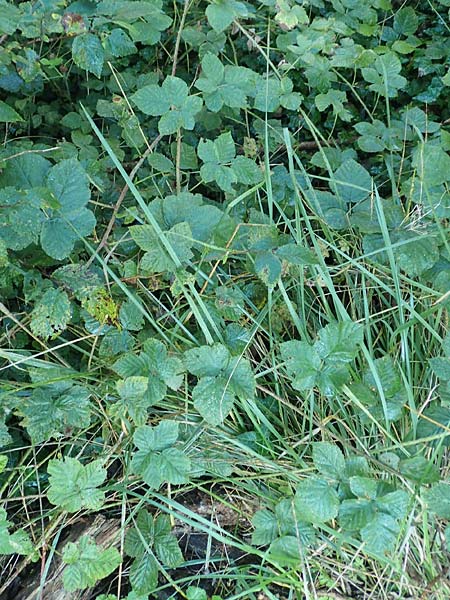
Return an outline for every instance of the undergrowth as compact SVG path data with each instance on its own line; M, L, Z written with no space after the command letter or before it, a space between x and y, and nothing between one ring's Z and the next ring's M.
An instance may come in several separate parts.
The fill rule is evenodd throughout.
M450 265L449 0L398 2L394 0L209 0L46 0L19 2L0 0L0 122L4 126L0 154L0 377L0 598L187 599L449 599L450 505L448 454L450 423Z

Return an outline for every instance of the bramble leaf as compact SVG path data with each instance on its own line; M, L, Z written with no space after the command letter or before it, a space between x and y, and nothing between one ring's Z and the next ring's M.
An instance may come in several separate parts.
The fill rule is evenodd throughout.
M90 426L92 405L89 400L90 396L89 390L79 385L73 385L70 381L65 386L59 385L49 385L33 389L29 397L18 405L18 411L23 417L22 424L27 430L34 445L48 440L53 437L59 437L74 428L84 428Z
M232 108L241 109L248 107L247 97L251 95L258 75L253 71L244 67L224 66L217 56L211 53L206 53L202 60L202 73L195 83L195 87L201 91L207 108L214 112L220 111L224 105Z
M145 423L147 419L147 409L149 405L148 399L145 396L148 386L148 378L140 376L132 376L116 382L116 388L121 399L112 406L111 413L114 415L118 415L123 418L128 413L130 417L137 425L141 425Z
M247 185L253 185L260 182L262 178L262 172L254 160L241 155L240 155L232 160L231 167L238 182Z
M296 565L301 563L303 552L303 545L301 540L297 536L291 535L285 535L287 536L282 536L273 541L269 549L271 558L279 564L283 566Z
M278 247L275 251L276 256L290 264L301 266L314 265L319 263L318 259L314 251L294 243L289 243Z
M446 182L450 180L450 156L444 151L440 145L436 145L426 142L418 145L413 156L413 165L417 170L418 177L428 186L432 187Z
M377 57L371 67L366 67L361 70L364 79L371 84L368 88L385 97L392 98L398 96L398 91L406 86L407 80L400 74L402 66L400 60L394 52L389 51L384 54Z
M94 586L98 580L105 578L113 572L119 565L121 561L120 555L116 548L112 547L102 550L89 536L85 535L80 538L78 543L68 542L65 547L62 556L63 562L67 565L63 572L63 581L64 589L68 592L73 592L77 590L82 590Z
M344 457L341 450L334 444L326 442L316 442L313 446L313 462L318 471L323 475L332 479L338 480L344 475L346 467Z
M205 590L196 586L189 586L186 591L187 599L188 600L208 600L207 594Z
M354 203L363 201L372 192L372 179L368 171L353 159L346 160L335 172L333 180L330 183L330 185L336 195L342 198L345 202Z
M162 3L161 0L154 0L150 3L145 0L100 0L97 7L96 11L98 14L107 16L115 20L127 22L132 22L142 18L151 18L154 14L156 8L160 8Z
M380 419L386 419L390 421L397 421L402 415L403 411L403 407L407 402L407 398L399 371L391 357L387 355L373 361L372 368L375 372L369 369L366 370L363 375L363 383L353 382L350 387L362 404L369 410L373 418ZM377 391L377 380L381 385L385 399L383 404ZM361 420L365 422L369 419L364 413L361 413Z
M167 76L161 86L151 84L137 90L131 97L132 100L136 105L144 114L152 116L160 116L158 125L158 129L161 135L168 135L174 133L181 128L192 130L195 125L195 116L202 109L203 100L197 96L190 96L187 84L182 79L172 76Z
M385 148L393 150L398 148L398 139L397 130L394 128L389 128L381 121L375 118L371 123L365 122L360 122L353 126L360 135L358 141L358 145L362 151L372 153L382 152Z
M67 257L73 249L76 240L91 233L96 223L95 216L86 206L90 199L89 181L86 172L78 161L74 159L68 159L62 161L50 169L47 176L47 186L57 203L56 208L46 210L47 219L43 223L40 239L42 247L48 255L59 260Z
M219 33L225 30L232 23L234 19L241 17L246 17L248 14L248 10L245 4L236 0L213 0L206 9L206 15L209 23L214 30Z
M318 387L325 396L333 396L339 388L348 381L349 375L347 364L355 358L362 340L363 328L359 325L348 320L330 324L319 331L319 338L313 345L295 340L285 342L280 345L281 355L288 373L292 380L293 387L301 391Z
M292 6L288 0L278 0L276 5L277 11L275 18L275 20L283 30L289 30L293 29L300 24L308 24L309 19L304 7L295 4Z
M40 231L44 217L40 209L40 199L36 194L19 191L12 187L6 187L0 190L0 202L3 208L0 212L0 237L5 247L14 250L21 250L38 241Z
M204 162L214 162L220 164L230 163L235 156L235 146L234 141L230 132L227 132L222 134L213 141L209 140L201 140L198 146L197 152L200 159Z
M278 522L273 512L266 509L255 511L252 520L252 524L254 528L252 536L252 543L256 545L267 545L277 538L279 529Z
M368 524L361 529L361 538L367 551L385 561L395 550L397 540L400 530L398 522L390 515L382 513L378 513Z
M120 28L116 28L111 31L106 41L106 47L111 54L115 57L120 57L127 56L133 54L137 52L137 48L126 33Z
M203 346L189 350L184 353L184 363L189 372L190 372L198 377L215 376L226 369L229 363L230 355L226 347L221 344L215 344L211 346Z
M261 252L256 255L254 266L255 271L258 276L265 285L271 288L275 286L281 276L282 270L282 262L271 252Z
M158 565L156 560L152 554L148 553L145 553L135 559L131 565L129 579L133 590L139 594L143 594L147 600L148 597L148 593L152 592L157 586L158 580Z
M176 266L172 258L151 225L138 225L130 227L130 232L135 242L145 251L141 263L142 268L151 273L171 271L175 270ZM191 230L187 222L182 222L175 225L164 234L168 242L171 246L181 263L187 263L193 256L191 249L194 243Z
M84 466L76 459L65 456L64 460L55 459L49 460L48 470L50 486L47 495L50 502L69 512L76 512L82 508L93 510L99 510L104 503L105 493L97 488L106 480L106 470L103 466L103 460L95 460Z
M200 169L200 174L204 182L208 183L214 180L220 188L226 192L231 192L233 184L239 182L248 185L254 184L261 180L262 174L254 161L244 156L236 156L235 144L230 132L226 132L217 137L214 141L210 140L200 140L197 150L198 156L204 163Z
M440 479L439 470L435 464L431 460L427 460L424 456L418 455L400 461L398 467L401 474L405 477L413 481L424 484L435 483Z
M450 381L450 357L434 357L429 360L430 365L434 373L437 377L443 381Z
M221 424L233 407L236 397L243 400L254 397L255 391L255 382L253 373L248 360L238 357L231 357L228 349L220 343L212 346L204 346L184 352L185 364L188 370L200 378L193 390L194 406L208 423L215 425Z
M160 422L157 427L142 426L137 429L133 438L138 449L132 458L131 465L133 472L140 476L152 489L158 489L164 481L175 485L186 483L189 479L189 474L191 466L189 458L180 450L173 447L178 437L178 423L166 420Z
M0 507L0 555L8 555L15 554L31 556L33 554L34 550L32 543L28 535L24 530L20 529L12 533L8 531L12 524L7 519L7 511L2 507Z
M40 337L45 340L55 337L66 328L72 316L71 304L65 291L53 288L46 291L39 300L32 311L31 316L30 328L36 336Z
M394 491L377 498L376 503L378 511L388 514L400 521L406 517L409 503L410 503L410 495L404 490L398 489Z
M127 299L121 306L119 311L120 323L126 330L131 331L140 331L144 326L145 321L142 313L138 306L131 300Z
M202 195L183 192L177 195L169 195L162 199L156 198L149 204L149 208L160 226L165 231L180 223L184 222L188 224L192 233L192 237L195 242L192 247L199 250L204 250L204 245L200 242L208 242L218 238L218 240L229 239L235 228L235 221L216 206L204 203Z
M450 485L443 481L436 483L429 488L423 491L423 498L429 509L440 517L446 519L450 519Z
M392 246L392 251L399 267L409 275L415 277L432 268L439 258L439 246L438 241L434 232L420 231L415 231L405 228L390 231L390 242ZM363 247L365 252L374 254L373 259L385 264L388 260L386 249L386 242L381 234L365 235L363 241Z
M230 389L226 377L205 377L201 378L194 388L192 396L195 408L208 423L215 425L222 423L233 407L235 399L234 395Z
M324 523L336 517L338 513L339 505L339 498L335 489L324 480L313 476L311 476L299 484L295 496L295 508L298 516L301 520L315 524Z
M142 401L146 408L147 408L162 400L166 395L168 387L173 390L177 390L180 386L183 380L183 365L180 359L174 356L169 356L165 345L160 341L153 338L149 338L144 343L142 352L138 355L131 353L124 354L115 362L113 368L121 377L128 378L132 377L137 378L145 378L147 382L146 389L143 394Z
M0 100L0 123L10 123L21 122L24 120L11 106Z
M275 543L274 547L269 549L272 555L272 549L275 555L284 548L277 540L286 536L293 536L304 546L308 546L312 544L315 538L315 533L310 524L300 520L301 516L297 514L294 498L282 498L276 505L274 511L265 509L257 511L252 518L252 523L255 528L252 537L252 543L256 545L267 545Z
M129 530L126 535L124 549L127 554L135 559L131 567L130 580L134 590L139 593L146 594L150 593L156 585L158 572L158 564L153 551L164 566L171 568L177 568L184 560L176 537L171 530L170 518L166 515L160 515L155 519L147 510L140 510L134 522L134 527Z
M15 5L5 1L2 1L0 5L0 16L1 28L2 34L10 35L14 34L18 26L21 19L22 15L21 11Z
M317 378L317 374L321 367L321 360L315 349L311 345L306 342L301 342L296 340L292 340L281 344L280 348L281 352L281 356L286 365L286 368L292 380L292 384L294 388L300 391L313 388Z
M353 495L359 498L364 498L370 500L374 500L377 495L377 481L369 477L356 475L349 478L350 489Z
M397 11L396 12L394 18L393 28L396 33L402 35L406 35L406 36L414 34L418 26L419 22L418 17L413 7L404 6Z
M334 114L344 121L349 122L352 118L351 112L344 108L344 105L347 101L347 96L345 91L337 90L331 88L328 92L319 94L315 98L315 103L317 108L320 112L324 112L330 105L332 107Z
M363 329L362 325L349 321L341 321L336 323L332 323L323 328L319 332L319 339L313 346L321 358L329 361L338 362L349 362L355 358L362 343L363 339Z
M100 78L102 73L104 58L104 50L99 38L97 36L90 33L84 33L84 34L76 36L72 45L72 57L76 65Z
M339 510L339 522L344 529L350 531L358 531L367 526L374 518L376 509L375 505L370 501L364 498L359 498L355 499L345 499L341 504Z
M20 190L27 190L34 187L40 187L44 185L46 175L51 167L51 163L45 158L37 154L30 154L26 153L22 155L12 158L6 162L2 173L0 173L0 184L4 187L10 186Z
M272 77L270 78L259 77L257 84L254 104L254 108L263 112L275 112L281 106L289 110L297 110L301 103L303 96L297 92L293 92L294 86L292 80L288 77L284 77L280 80Z

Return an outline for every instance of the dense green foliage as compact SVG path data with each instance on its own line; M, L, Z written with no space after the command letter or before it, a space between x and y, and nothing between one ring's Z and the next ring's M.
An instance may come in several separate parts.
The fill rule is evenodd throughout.
M0 1L0 325L0 567L6 575L0 584L0 598L15 587L15 575L39 560L41 590L56 555L64 562L63 583L68 594L88 588L98 600L261 598L449 598L446 574L450 564L450 483L447 476L450 415L450 232L450 0L254 0L60 0ZM119 522L116 543L105 548L87 535L58 547L70 526L97 513ZM207 550L199 557L181 552L180 524L208 538ZM234 526L215 517L218 505L234 514ZM213 507L208 518L194 508L199 496ZM230 552L226 561L211 548L220 543Z

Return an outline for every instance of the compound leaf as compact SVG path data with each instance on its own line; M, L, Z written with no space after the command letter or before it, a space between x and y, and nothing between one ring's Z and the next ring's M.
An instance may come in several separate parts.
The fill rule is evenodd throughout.
M158 565L157 561L151 553L144 553L134 560L131 566L129 577L133 590L140 594L145 595L145 598L156 588L158 579Z
M168 355L167 349L161 341L153 338L149 338L144 342L143 351L138 355L130 353L122 355L116 362L113 367L116 372L122 377L126 378L131 377L143 377L147 378L147 388L143 396L143 400L148 408L161 400L166 396L167 388L177 390L180 386L183 380L183 372L184 370L182 362L178 357Z
M358 498L356 499L347 499L342 502L339 509L339 523L346 531L358 531L367 526L373 519L376 513L374 504L370 501L364 498Z
M301 562L303 554L303 543L298 537L291 535L286 535L276 539L276 540L271 543L270 548L270 554L272 559L276 560L278 564L285 566L293 565L297 565Z
M229 107L238 109L247 107L247 97L252 91L252 80L256 80L257 74L253 71L244 67L224 66L217 56L208 51L202 59L202 72L195 85L202 93L206 105L208 109L214 112L220 111L224 105Z
M138 90L131 98L138 108L145 114L152 116L160 116L158 128L161 135L168 135L174 133L181 128L192 130L195 125L195 116L201 110L203 102L201 98L197 96L190 96L187 84L180 78L173 76L167 76L161 86L154 84L148 85Z
M390 51L376 58L372 66L364 68L361 70L364 79L371 84L368 88L384 97L392 98L398 96L398 91L406 86L407 81L400 73L402 66L400 60L394 52Z
M282 273L282 264L279 258L271 252L261 252L256 255L254 266L256 273L263 283L270 288L272 288L276 285L280 278Z
M160 451L170 447L177 441L179 433L179 426L177 422L168 420L162 420L156 427L144 426L140 427L136 430L133 438L136 445L140 450L149 451Z
M200 140L197 151L199 158L205 162L214 162L220 164L228 164L235 156L235 144L230 132L226 132L218 136L214 141L208 140Z
M62 559L66 566L63 573L63 581L64 587L67 592L73 592L77 590L82 590L94 586L98 580L105 578L109 575L117 568L121 561L120 555L116 548L111 547L103 550L88 536L82 536L77 544L72 542L68 542L65 547L62 555Z
M51 168L47 175L47 186L54 195L60 206L59 213L70 218L70 216L86 206L90 199L89 181L86 172L78 161L74 159L65 159Z
M272 511L265 509L255 512L252 518L252 524L254 528L252 536L252 543L256 545L267 545L277 538L279 530L278 522L276 517Z
M418 177L428 186L431 187L445 183L450 180L450 156L444 151L440 145L435 145L429 142L419 144L414 153L413 158L413 166L416 168Z
M48 492L48 498L51 503L60 507L69 512L76 512L82 508L93 510L99 510L104 502L104 492L97 488L106 480L106 470L103 466L103 460L96 460L84 466L76 459L65 456L64 460L55 459L49 460L48 470L50 486Z
M74 159L66 159L51 168L47 176L47 186L56 202L57 206L46 211L47 218L43 225L41 233L41 245L45 252L50 256L59 260L67 257L73 249L75 241L80 237L90 234L96 224L95 215L85 207L90 199L90 192L87 174L79 162Z
M157 427L143 426L137 429L133 438L138 449L132 458L131 465L133 472L138 475L153 489L158 489L163 482L178 484L186 483L189 479L191 464L189 459L181 450L171 447L176 441L178 434L178 424L171 421L162 421Z
M130 556L135 558L130 571L130 580L135 591L144 594L150 593L156 585L158 570L158 563L153 553L154 552L163 565L172 568L178 567L184 561L176 536L172 533L169 516L160 515L155 519L147 510L140 510L134 522L134 526L127 532L125 542L125 552Z
M116 28L111 31L106 41L106 46L110 53L115 57L121 57L130 55L136 53L137 49L135 45L131 40L127 34L121 29Z
M412 7L404 6L396 11L394 18L393 27L394 31L398 34L407 36L414 34L418 26L419 22L418 17L415 11Z

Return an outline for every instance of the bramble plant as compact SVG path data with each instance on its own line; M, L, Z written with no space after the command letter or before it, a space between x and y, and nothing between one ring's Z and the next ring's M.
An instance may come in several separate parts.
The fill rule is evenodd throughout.
M400 2L396 0L45 0L39 2L0 0L0 337L0 597L9 600L35 588L42 597L57 594L101 600L285 598L424 598L446 600L450 595L450 486L448 475L450 412L450 235L450 0Z

